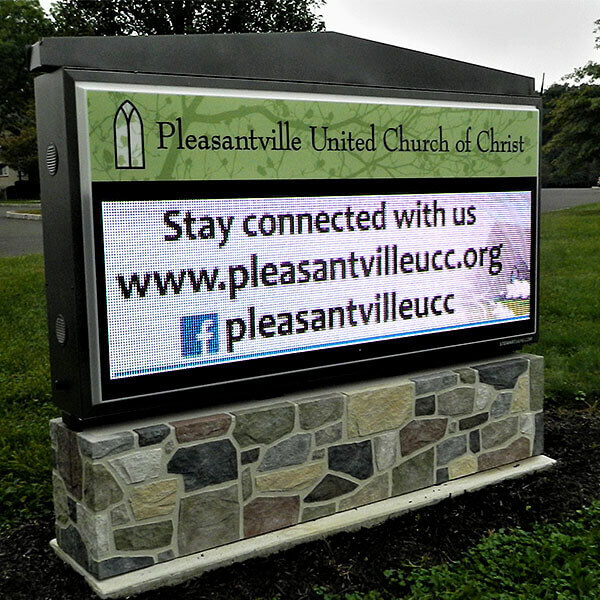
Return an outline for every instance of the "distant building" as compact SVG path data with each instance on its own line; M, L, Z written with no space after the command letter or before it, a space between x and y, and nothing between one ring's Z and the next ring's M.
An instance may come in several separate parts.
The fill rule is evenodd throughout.
M4 195L7 189L13 186L20 181L28 181L28 177L25 173L15 170L11 168L6 165L0 164L0 195Z

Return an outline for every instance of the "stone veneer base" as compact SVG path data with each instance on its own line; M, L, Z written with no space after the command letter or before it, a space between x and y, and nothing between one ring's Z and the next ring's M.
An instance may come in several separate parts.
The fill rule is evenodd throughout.
M95 579L59 548L55 538L50 544L54 551L84 577L95 593L101 598L121 598L166 586L175 585L208 571L253 558L267 555L290 548L299 544L323 538L336 533L374 526L390 518L431 505L451 497L478 490L484 487L551 468L556 461L544 455L538 455L524 460L470 475L410 493L328 516L322 518L201 552L175 559L101 581Z
M251 402L232 396L226 405L115 423L78 432L70 430L59 418L50 422L50 434L54 460L53 481L57 546L88 574L88 581L113 581L131 572L179 572L182 568L166 564L196 564L201 557L233 553L241 558L254 554L253 547L278 549L306 539L303 531L323 535L374 520L371 508L354 510L362 506L389 506L382 515L401 513L405 502L421 505L425 490L442 489L440 500L450 488L443 485L455 481L464 487L466 478L543 454L543 357L525 354L514 354L429 370L355 382L341 382L332 388L307 391Z

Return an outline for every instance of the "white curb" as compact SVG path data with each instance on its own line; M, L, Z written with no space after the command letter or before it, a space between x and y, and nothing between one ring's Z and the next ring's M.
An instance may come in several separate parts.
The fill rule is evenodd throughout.
M9 218L27 220L42 220L42 215L34 214L30 213L26 213L11 211L6 211L6 217Z

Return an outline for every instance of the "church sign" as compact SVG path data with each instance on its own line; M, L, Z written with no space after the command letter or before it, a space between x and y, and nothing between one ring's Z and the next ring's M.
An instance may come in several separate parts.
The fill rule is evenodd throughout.
M55 377L56 396L66 412L80 420L186 398L198 407L213 386L252 381L259 391L273 376L304 377L306 372L443 349L519 345L536 337L537 228L539 107L521 99L416 93L321 86L263 85L173 78L150 83L142 76L113 77L99 72L83 78L73 71L71 82L56 93L67 96L67 128L76 154L68 163L74 237L70 253L79 247L77 280L79 313L59 308L51 324L60 323L59 353L75 329L79 359L84 365L80 387ZM51 307L62 293L49 293Z

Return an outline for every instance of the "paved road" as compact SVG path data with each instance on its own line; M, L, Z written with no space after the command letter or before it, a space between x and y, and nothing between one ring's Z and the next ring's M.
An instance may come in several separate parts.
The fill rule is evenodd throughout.
M546 188L542 190L541 199L541 212L550 212L575 206L593 203L600 202L600 188L584 188L572 189L568 188L564 189L560 188Z
M5 205L0 205L0 256L15 256L43 252L42 235L42 221L28 221L4 218L6 210L12 208ZM600 202L600 189L542 189L542 212L548 212L579 205Z
M42 221L29 221L5 218L6 210L24 209L33 205L12 205L0 204L0 257L16 256L28 254L39 254L43 253L42 229Z

